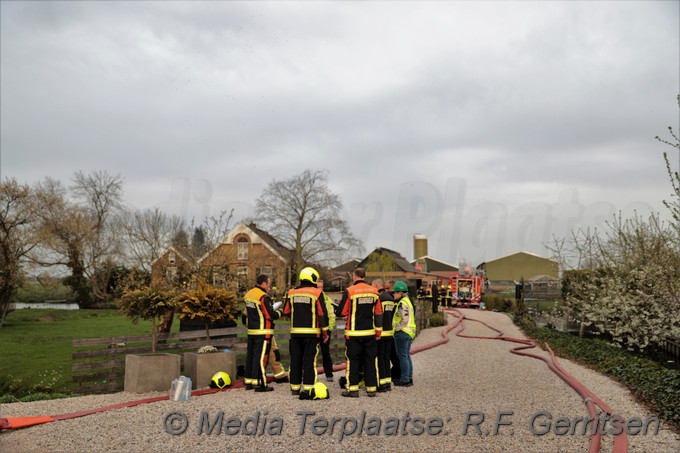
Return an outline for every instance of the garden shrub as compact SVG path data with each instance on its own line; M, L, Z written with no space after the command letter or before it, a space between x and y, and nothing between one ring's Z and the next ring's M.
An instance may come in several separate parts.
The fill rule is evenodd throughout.
M488 311L489 310L493 310L507 312L514 311L515 303L513 299L507 295L499 294L483 294L481 300L484 303Z
M433 314L429 317L428 322L429 327L436 327L443 326L447 324L446 320L445 315L443 312L439 312Z

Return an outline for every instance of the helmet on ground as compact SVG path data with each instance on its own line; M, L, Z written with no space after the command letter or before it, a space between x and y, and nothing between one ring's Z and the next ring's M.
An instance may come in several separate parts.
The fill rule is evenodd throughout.
M327 399L330 397L327 386L324 383L320 382L316 382L313 389L312 389L310 393L312 397L312 399Z
M231 379L228 373L220 371L213 375L211 380L210 387L213 388L217 388L222 389L227 387L231 385Z
M408 288L405 282L401 281L396 281L393 287L393 291L396 292L408 292Z
M302 269L299 275L299 279L301 282L306 280L307 281L311 282L312 284L316 285L318 280L319 280L319 275L317 271L313 268L311 267L304 267L306 268Z

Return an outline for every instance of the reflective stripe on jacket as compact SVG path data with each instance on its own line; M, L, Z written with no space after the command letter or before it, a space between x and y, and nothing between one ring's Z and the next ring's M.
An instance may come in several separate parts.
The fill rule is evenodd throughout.
M291 327L290 331L291 335L307 335L311 334L316 335L320 335L322 329L327 329L328 325L328 319L326 306L324 300L322 291L314 286L302 286L289 290L283 313L291 316Z
M397 309L393 319L393 325L396 333L398 331L402 331L408 334L413 339L416 333L416 328L413 305L408 296L404 295L400 300L396 302L397 305Z
M261 287L257 286L250 290L245 294L244 299L246 310L248 335L272 335L274 332L274 320L281 316L281 310L274 310L272 306L271 300L265 291Z
M394 332L393 320L395 312L396 305L393 298L388 291L382 289L379 294L382 307L383 315L383 328L382 337L388 337L393 336Z
M382 308L377 290L373 286L366 284L363 280L359 280L354 284L346 289L342 299L338 308L338 315L346 317L346 322L345 335L349 337L354 336L366 336L375 335L377 329L382 331Z

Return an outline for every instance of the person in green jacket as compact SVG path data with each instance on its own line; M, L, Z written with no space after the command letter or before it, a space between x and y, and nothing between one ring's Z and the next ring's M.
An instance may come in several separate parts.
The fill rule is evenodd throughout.
M401 372L400 379L394 382L393 385L398 386L409 387L413 385L413 367L410 355L411 346L416 333L416 326L413 306L408 295L408 288L405 282L401 281L394 282L393 293L396 307L396 312L393 317L394 335L394 339L397 355L399 359Z
M329 337L328 342L321 342L320 347L322 354L323 367L327 382L333 382L333 362L330 351L330 345L332 338L332 332L336 323L335 306L332 302L332 300L324 291L323 293L325 297L325 302L328 313L328 331ZM323 291L324 289L324 281L320 279L317 283L317 288Z

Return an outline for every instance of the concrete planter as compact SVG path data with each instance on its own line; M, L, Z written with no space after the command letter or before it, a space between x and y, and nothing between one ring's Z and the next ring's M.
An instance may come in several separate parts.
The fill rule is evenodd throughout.
M180 376L181 362L181 357L176 354L159 354L143 355L127 354L125 361L125 370L124 391L135 393L142 393L154 391L169 391L172 381Z
M216 352L201 354L193 352L184 353L184 375L192 379L193 388L197 389L209 386L212 377L216 372L221 371L227 372L231 378L233 382L236 378L236 354L233 352Z

